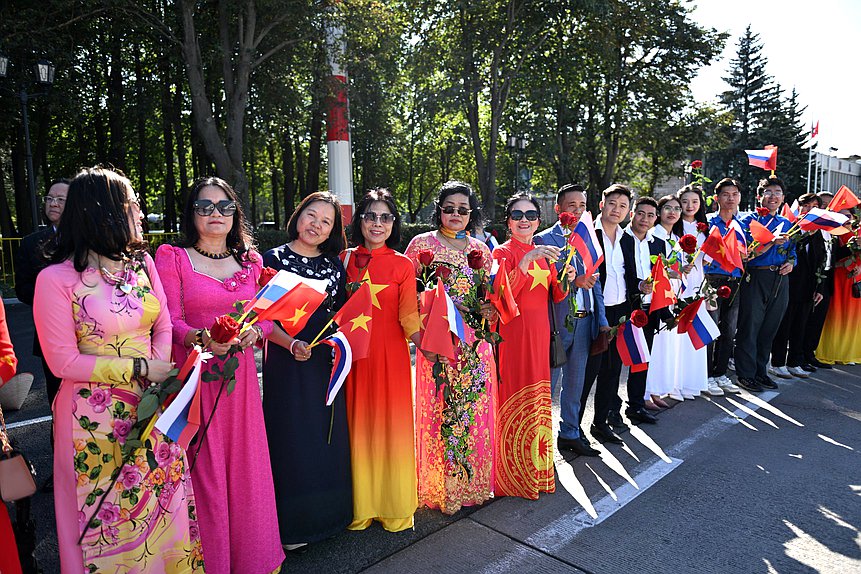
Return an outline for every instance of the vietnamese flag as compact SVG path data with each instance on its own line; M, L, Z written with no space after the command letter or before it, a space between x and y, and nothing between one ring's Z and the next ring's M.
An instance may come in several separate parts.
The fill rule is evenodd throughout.
M428 298L428 306L429 310L424 331L421 340L421 350L447 357L454 361L455 354L449 322L446 314L448 309L446 296L442 282L438 280L437 287Z
M665 269L662 257L658 257L651 271L651 276L653 283L652 297L650 306L649 313L668 307L676 303L677 298Z
M313 314L326 298L326 293L322 293L310 286L303 283L299 283L270 306L260 311L256 320L269 320L280 321L281 325L288 334L295 338L301 332Z
M494 306L499 314L500 320L505 325L521 314L513 295L508 278L505 266L505 258L494 261L494 265L498 262L498 270L494 277L493 284L493 292L488 294L488 299Z
M751 235L755 241L762 245L765 245L775 240L774 234L766 227L757 221L752 219L749 224L749 228Z
M700 306L704 300L701 297L686 306L676 317L676 322L677 332L680 334L686 333L691 326Z
M784 203L781 209L780 215L785 218L789 220L791 223L795 223L797 220L797 216L795 212L785 203Z
M729 273L732 273L737 267L728 254L726 243L716 227L712 227L711 231L701 247L701 251L713 259L716 264ZM728 231L735 233L732 229Z
M847 209L852 209L861 203L861 201L847 186L843 185L839 189L830 202L826 209L830 211L838 212Z
M727 234L722 238L726 247L727 258L738 268L743 268L743 263L741 253L742 249L747 250L742 245L733 229L728 229Z
M373 303L369 283L362 283L360 287L333 317L333 321L338 325L339 331L343 334L350 344L353 360L359 360L367 357L369 352L371 337L371 324Z

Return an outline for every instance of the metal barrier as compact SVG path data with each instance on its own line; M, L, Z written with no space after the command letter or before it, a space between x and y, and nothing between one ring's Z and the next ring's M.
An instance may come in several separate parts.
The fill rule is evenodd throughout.
M15 256L22 240L21 238L0 238L0 282L13 289L15 285ZM148 243L150 250L153 254L156 248L165 243L169 243L179 238L179 233L175 232L167 232L165 233L148 233L144 234L144 238Z

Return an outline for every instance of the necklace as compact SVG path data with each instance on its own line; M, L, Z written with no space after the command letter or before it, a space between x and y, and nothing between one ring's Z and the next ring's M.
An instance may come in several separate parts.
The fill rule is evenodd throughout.
M215 253L203 250L196 244L192 246L194 250L205 257L215 260L219 260L228 258L232 255L232 251L229 249L226 251L219 253Z
M469 244L468 238L466 244L462 247L458 247L445 233L440 233L440 237L452 248L458 251L464 252L468 248Z
M129 265L130 261L124 261L121 269L115 272L109 271L104 265L100 265L100 273L103 279L110 285L115 286L127 295L132 291L132 286L129 282Z

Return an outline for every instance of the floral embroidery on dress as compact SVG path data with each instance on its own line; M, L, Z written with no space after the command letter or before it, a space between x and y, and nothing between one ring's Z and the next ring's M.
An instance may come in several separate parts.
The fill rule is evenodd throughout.
M242 269L236 272L230 277L229 277L222 282L225 289L232 292L238 290L242 284L247 283L249 279L253 274L252 268L253 266L253 261L243 261L242 265Z

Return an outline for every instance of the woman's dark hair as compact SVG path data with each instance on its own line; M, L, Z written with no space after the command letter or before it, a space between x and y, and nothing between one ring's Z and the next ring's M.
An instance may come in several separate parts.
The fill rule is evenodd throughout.
M703 190L699 185L689 184L682 188L675 194L681 203L682 196L688 193L692 193L696 194L699 200L699 210L695 213L694 218L696 222L708 223L706 208Z
M387 246L394 249L400 245L401 237L401 225L396 204L390 192L384 188L374 188L366 193L356 207L353 219L350 226L350 237L352 246L357 246L364 243L364 239L362 233L362 222L361 215L365 213L373 203L378 201L385 203L392 214L396 216L392 226L391 234L386 241Z
M50 263L60 263L71 258L76 271L83 272L88 266L88 251L116 261L126 258L142 259L146 249L145 243L136 239L129 228L130 204L127 193L133 189L128 179L118 172L100 166L82 170L70 183L65 207L58 229L56 246L48 251Z
M479 201L472 188L466 183L459 181L454 180L444 183L441 187L435 202L435 209L432 221L435 227L439 228L442 226L441 213L441 204L450 196L456 194L462 194L468 197L469 204L471 211L470 218L466 226L466 231L473 233L477 227L480 227L482 223L482 216Z
M204 177L195 181L187 198L181 223L182 239L179 245L183 247L194 247L200 238L195 223L194 204L203 188L210 186L216 187L222 190L230 200L235 202L236 210L232 218L233 224L226 238L227 247L231 252L235 260L241 264L248 259L249 252L254 249L254 239L247 219L242 208L242 204L233 188L223 179L216 177Z
M340 204L337 198L329 191L319 191L309 195L301 202L292 215L287 226L287 236L288 242L296 240L298 236L298 219L306 208L314 202L323 202L334 206L335 216L333 226L328 238L317 247L321 253L329 257L337 257L346 247L346 241Z
M661 225L661 213L664 206L671 201L675 201L681 208L681 200L676 196L671 194L660 197L657 202L657 216L655 226ZM679 220L673 225L671 232L678 237L684 236L684 228L682 219L680 214Z

